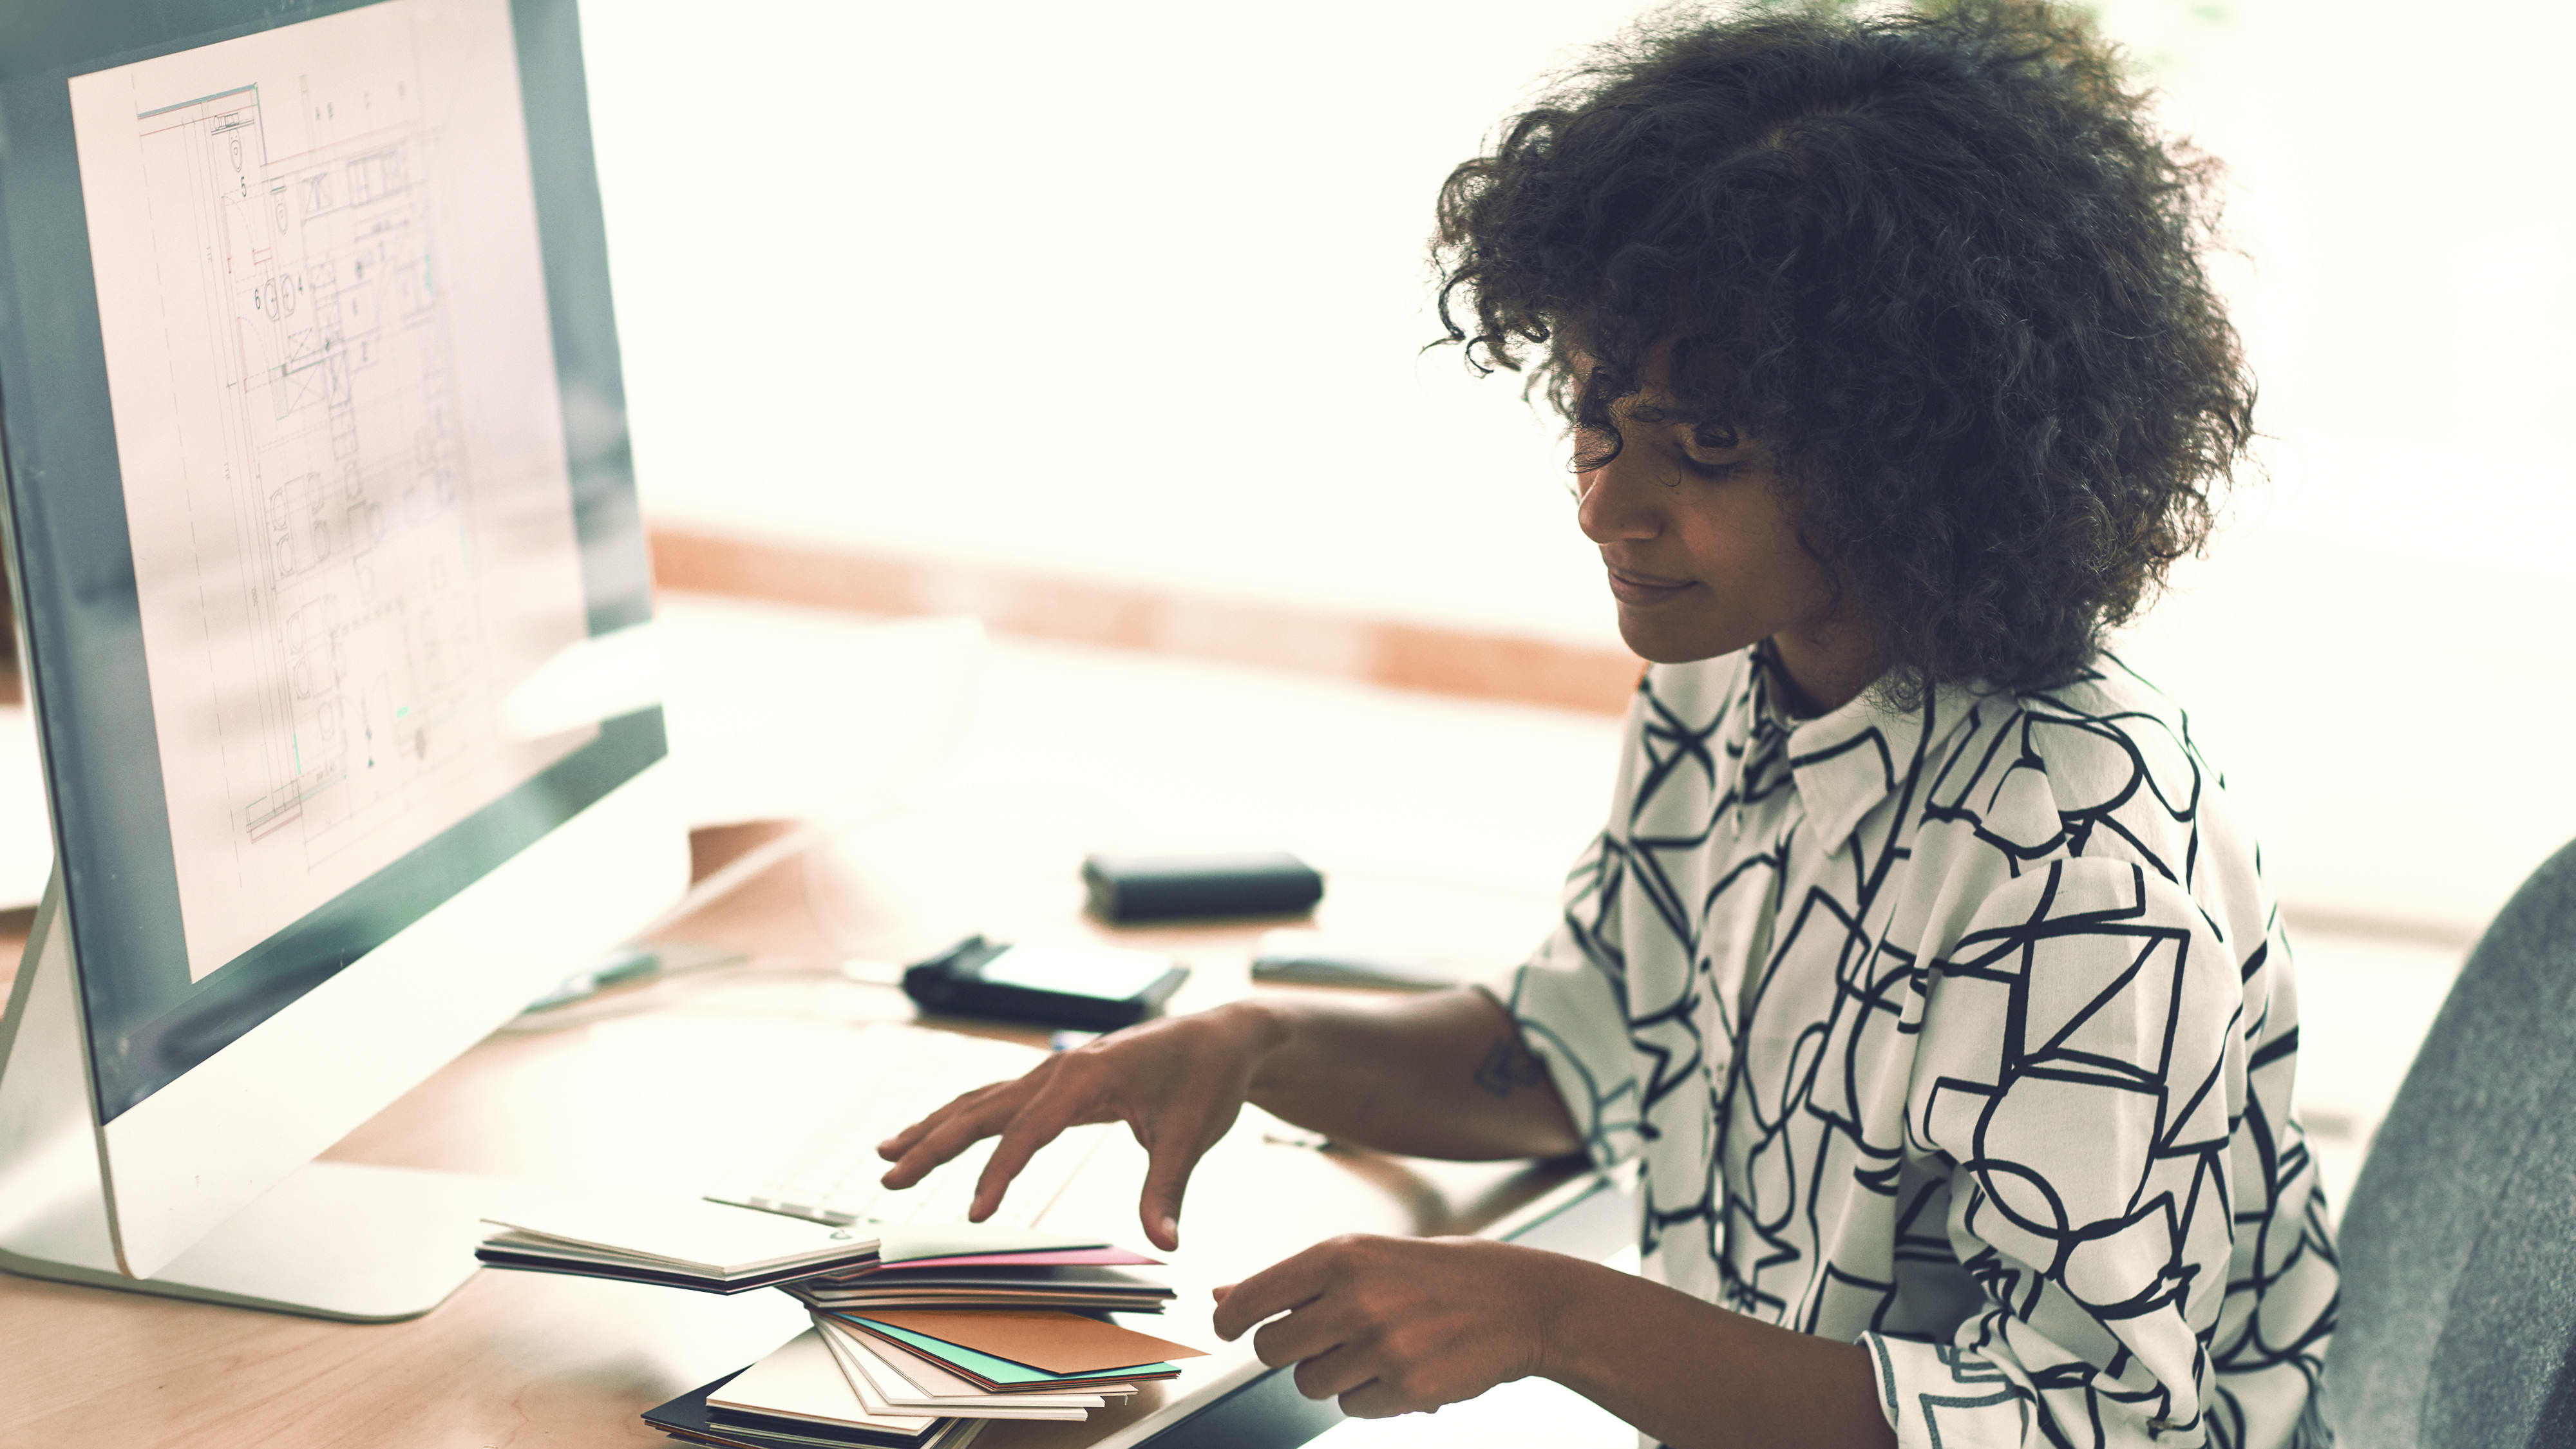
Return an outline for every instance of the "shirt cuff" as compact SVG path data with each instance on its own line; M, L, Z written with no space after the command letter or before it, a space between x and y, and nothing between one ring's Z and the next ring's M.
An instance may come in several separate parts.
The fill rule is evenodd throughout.
M1606 977L1587 962L1562 964L1543 951L1540 957L1484 987L1514 1020L1527 1047L1544 1065L1594 1165L1606 1169L1638 1154L1642 1146L1633 1050L1624 1027L1625 1014Z
M2028 1388L2013 1383L1996 1363L1949 1345L1894 1338L1876 1332L1864 1334L1859 1341L1870 1353L1883 1409L1901 1449L2021 1449L2030 1439L2033 1404Z

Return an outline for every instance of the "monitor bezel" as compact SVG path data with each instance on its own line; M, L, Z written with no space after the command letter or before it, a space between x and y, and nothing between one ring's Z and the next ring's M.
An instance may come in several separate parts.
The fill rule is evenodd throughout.
M77 956L99 1122L110 1124L355 964L663 758L667 744L658 707L606 720L590 743L208 976L187 985L186 960L147 678L69 111L69 77L385 2L381 0L191 0L135 11L61 0L15 7L0 23L0 123L9 138L9 161L0 176L0 460L5 460L13 570L30 698L36 708L64 900ZM510 0L524 116L591 634L604 634L650 617L649 572L635 490L575 7L571 0Z

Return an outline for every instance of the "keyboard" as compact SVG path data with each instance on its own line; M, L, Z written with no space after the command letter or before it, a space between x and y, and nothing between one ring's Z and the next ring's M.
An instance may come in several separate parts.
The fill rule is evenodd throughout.
M976 1183L997 1139L986 1138L902 1192L883 1189L878 1179L892 1166L877 1155L876 1144L967 1090L1020 1076L1045 1057L1043 1050L948 1032L892 1025L870 1027L850 1038L837 1040L810 1063L803 1086L756 1130L751 1145L704 1195L707 1199L841 1226L859 1222L929 1225L964 1221ZM1071 1129L1039 1151L1013 1182L990 1222L1022 1227L1033 1225L1116 1125L1096 1124Z

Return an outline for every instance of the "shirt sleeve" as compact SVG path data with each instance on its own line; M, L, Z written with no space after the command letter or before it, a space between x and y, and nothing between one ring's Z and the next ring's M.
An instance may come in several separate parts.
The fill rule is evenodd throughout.
M1620 765L1607 827L1585 850L1567 875L1558 925L1527 962L1486 987L1516 1023L1525 1044L1545 1066L1595 1165L1604 1169L1637 1155L1642 1148L1640 1091L1627 1016L1627 959L1621 924L1628 858L1621 830L1636 794L1647 696L1643 684L1628 713Z
M1569 874L1560 923L1530 960L1488 988L1515 1021L1526 1047L1544 1064L1595 1165L1606 1169L1640 1151L1640 1097L1625 1010L1625 966L1617 923L1624 854L1607 832L1594 841Z
M1925 971L1917 1053L1907 1098L1909 1150L1949 1163L1948 1239L1985 1301L1942 1343L1866 1334L1888 1416L1904 1449L2099 1449L2206 1445L2213 1376L2209 1347L2227 1290L2234 1235L2231 1141L2248 1092L2245 980L2224 939L2183 889L2125 860L2085 857L2024 874L1983 902L1957 943Z

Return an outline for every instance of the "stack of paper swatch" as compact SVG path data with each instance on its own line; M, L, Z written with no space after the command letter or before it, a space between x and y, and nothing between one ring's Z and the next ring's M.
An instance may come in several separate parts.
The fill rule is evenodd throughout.
M974 1419L1083 1419L1090 1410L1133 1393L1139 1384L1175 1377L1179 1371L1170 1359L1201 1356L1197 1350L1090 1317L1057 1311L917 1310L866 1315L817 1314L816 1330L863 1402L897 1412L907 1410Z
M972 1228L960 1231L893 1229L875 1261L786 1285L813 1310L814 1330L867 1415L927 1413L950 1418L1079 1420L1144 1383L1176 1376L1170 1358L1196 1356L1197 1351L1072 1310L1160 1311L1173 1295L1169 1287L1132 1270L1158 1261L1123 1248Z
M877 1261L881 1243L866 1229L841 1228L693 1199L659 1199L640 1195L606 1199L562 1198L516 1214L515 1221L486 1220L501 1231L483 1239L476 1256L489 1266L645 1282L729 1294Z
M892 1449L961 1449L983 1426L983 1421L940 1416L927 1410L870 1412L851 1389L819 1333L809 1330L752 1366L644 1413L644 1422L677 1439L729 1449L808 1449L812 1446L888 1446Z
M806 1446L881 1445L912 1449L955 1449L987 1420L1083 1420L1091 1411L1135 1393L1137 1385L1178 1375L1173 1358L1200 1356L1195 1350L1083 1315L1051 1311L915 1310L860 1317L817 1313L814 1326L749 1368L646 1413L645 1421L678 1438L736 1449L802 1449Z
M755 1365L647 1412L647 1422L678 1438L733 1449L798 1449L850 1445L958 1449L986 1420L1077 1420L1179 1370L1171 1361L1201 1352L1091 1316L1107 1312L1160 1312L1174 1292L1143 1272L1159 1260L1091 1238L987 1226L833 1228L702 1201L561 1202L521 1212L482 1244L479 1255L492 1266L638 1281L724 1293L779 1285L808 1306L814 1326Z
M888 1309L1046 1308L1092 1311L1160 1312L1174 1294L1167 1285L1132 1270L1156 1265L1157 1259L1109 1245L1072 1245L1011 1251L945 1252L949 1246L974 1246L900 1238L884 1244L873 1261L836 1268L780 1286L813 1309L852 1312Z

